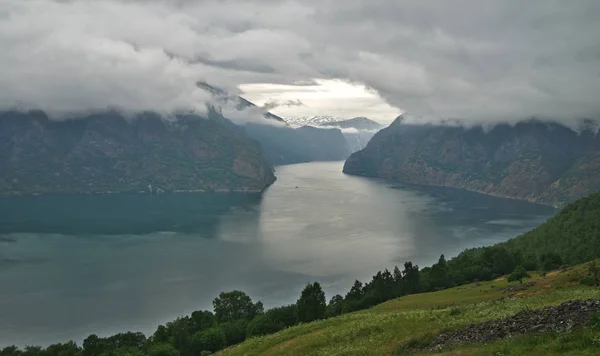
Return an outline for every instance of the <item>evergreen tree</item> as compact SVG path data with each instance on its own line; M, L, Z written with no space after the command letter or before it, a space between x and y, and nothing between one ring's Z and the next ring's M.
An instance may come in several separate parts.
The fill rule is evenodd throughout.
M409 294L413 294L419 292L419 287L420 277L418 265L414 265L409 261L404 263L403 277L406 287L406 292Z
M326 307L325 295L319 283L315 282L307 285L302 292L300 298L297 302L298 310L298 317L301 322L309 322L315 320L322 319L325 317Z

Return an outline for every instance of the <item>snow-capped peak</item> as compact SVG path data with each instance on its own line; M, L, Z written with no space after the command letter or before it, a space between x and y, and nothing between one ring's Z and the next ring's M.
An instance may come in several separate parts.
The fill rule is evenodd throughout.
M288 117L284 118L287 123L293 126L320 126L327 123L335 122L345 120L345 118L336 117L325 115L318 116L308 116L292 117Z

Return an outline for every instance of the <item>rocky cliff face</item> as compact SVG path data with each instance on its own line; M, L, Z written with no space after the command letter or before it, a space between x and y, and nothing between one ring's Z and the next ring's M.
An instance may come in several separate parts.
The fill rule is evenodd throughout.
M344 173L380 177L408 183L455 187L493 195L527 200L552 205L560 205L600 189L600 139L595 132L585 131L579 134L568 128L559 124L534 121L521 122L513 126L500 124L487 132L481 127L470 128L427 125L423 126L403 124L401 117L391 125L374 136L365 149L355 153L345 162Z
M0 114L0 194L91 193L125 192L228 191L261 191L275 180L272 167L264 161L259 143L248 138L242 130L214 112L209 113L208 119L190 115L181 116L174 120L165 120L154 114L145 114L128 120L114 111L60 122L52 121L42 112L6 112Z

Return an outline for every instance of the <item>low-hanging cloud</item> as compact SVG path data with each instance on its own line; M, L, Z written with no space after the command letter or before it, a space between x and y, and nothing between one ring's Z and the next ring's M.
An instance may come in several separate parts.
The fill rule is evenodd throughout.
M503 1L481 0L461 0L438 2L415 0L348 0L343 2L328 0L237 0L149 0L70 0L2 0L0 4L0 108L37 108L59 113L114 107L132 111L151 110L162 112L182 110L204 110L213 96L195 85L199 80L212 83L234 93L240 84L257 83L286 84L311 83L316 79L339 79L369 86L391 105L424 121L454 119L488 122L537 117L561 120L600 116L600 20L600 2L595 0L568 2L560 0Z
M265 110L271 110L280 107L291 107L306 106L302 102L301 100L297 99L295 100L287 100L283 101L271 100L265 103L262 107Z

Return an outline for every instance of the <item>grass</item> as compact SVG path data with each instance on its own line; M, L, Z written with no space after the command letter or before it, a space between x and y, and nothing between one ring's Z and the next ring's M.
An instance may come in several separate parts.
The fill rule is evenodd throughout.
M481 356L486 355L505 356L530 355L534 356L559 355L576 355L580 356L600 354L600 329L594 328L583 329L561 334L552 333L537 335L527 335L503 340L486 345L469 345L446 350L440 353L429 353L429 355L442 355Z
M221 355L402 355L402 348L409 343L417 344L425 342L442 331L466 326L473 323L506 317L523 310L558 304L570 300L598 297L600 293L595 287L580 286L579 281L586 274L586 267L582 265L565 270L549 273L545 276L533 274L531 279L537 284L523 291L518 291L510 298L497 288L508 286L508 282L503 278L488 282L471 284L437 292L412 295L389 301L367 310L356 312L325 320L292 327L275 334L251 339L241 344L222 351ZM560 335L525 336L486 345L468 345L442 351L442 355L518 355L527 354L562 355L572 351L574 355L600 354L600 331L583 329Z

